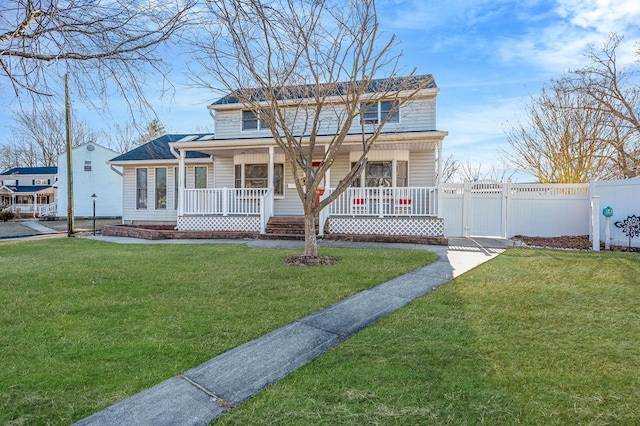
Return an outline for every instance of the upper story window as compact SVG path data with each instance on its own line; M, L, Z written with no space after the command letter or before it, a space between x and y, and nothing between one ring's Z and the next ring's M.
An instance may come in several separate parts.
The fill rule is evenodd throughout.
M268 128L263 122L259 120L254 112L249 110L244 110L246 111L242 111L242 131L262 130Z
M92 171L92 167L91 162L90 160L86 160L85 162L84 160L84 171Z
M399 108L392 115L391 113L396 103L389 101L380 101L373 104L369 103L365 103L361 104L361 122L364 124L377 124L382 122L387 117L389 117L387 123L399 123L400 119Z

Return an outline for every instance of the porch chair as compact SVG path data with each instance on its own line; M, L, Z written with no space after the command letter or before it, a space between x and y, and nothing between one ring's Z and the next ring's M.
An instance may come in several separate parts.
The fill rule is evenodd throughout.
M395 201L394 208L394 213L397 215L411 215L413 212L411 195L410 190L406 189L407 190L400 190L397 194Z
M368 212L368 206L367 199L365 198L353 198L351 199L351 203L350 210L352 215L361 214L367 214Z

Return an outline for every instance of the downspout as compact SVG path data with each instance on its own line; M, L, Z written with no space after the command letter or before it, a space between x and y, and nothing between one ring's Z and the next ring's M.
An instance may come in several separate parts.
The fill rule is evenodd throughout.
M120 176L123 176L124 173L121 171L115 168L113 164L110 164L110 169L114 172Z

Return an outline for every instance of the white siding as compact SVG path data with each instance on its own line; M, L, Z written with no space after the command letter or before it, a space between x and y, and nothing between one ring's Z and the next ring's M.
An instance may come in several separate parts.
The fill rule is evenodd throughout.
M289 163L285 161L284 180L284 198L276 198L274 204L275 216L302 216L303 214L302 203L295 187L289 189L289 184L294 184L295 182L292 169Z
M234 175L235 172L234 167L234 162L233 157L221 157L215 156L215 162L214 187L219 188L232 188L235 186Z
M146 223L167 224L175 224L177 220L177 213L175 207L175 175L176 163L164 165L157 165L146 167L129 166L124 168L123 185L123 223L130 224L142 224ZM155 169L167 167L167 209L156 209L155 192ZM148 172L147 177L147 209L136 209L136 168L146 168ZM186 166L186 180L188 188L193 188L195 181L195 167L207 167L207 183L208 187L213 187L215 176L213 164L209 163L203 164L190 164Z
M436 130L436 99L434 95L433 97L417 99L402 106L400 112L400 123L387 123L382 131L386 132L404 132ZM217 111L215 117L216 139L252 138L268 138L272 135L269 130L249 131L243 131L241 118L242 109ZM340 105L327 105L320 114L321 127L318 134L330 134L336 131L339 120L344 120L344 107ZM312 116L305 117L304 111L300 111L293 124L294 134L309 133ZM361 131L360 121L355 119L349 132L354 133ZM373 125L366 125L365 131L372 131ZM310 111L311 115L315 111ZM305 123L307 128L305 132Z
M74 216L93 216L93 202L91 197L94 193L97 197L96 204L96 216L111 216L118 217L123 215L123 196L122 177L112 170L106 162L118 155L116 152L93 143L77 147L72 150L73 192ZM58 216L67 217L68 200L67 195L67 165L66 152L58 156ZM85 161L90 162L91 170L85 171ZM86 149L90 146L94 147L92 150Z
M436 173L435 168L435 151L422 151L420 152L410 152L409 171L409 186L416 187L426 187L435 186L435 177Z

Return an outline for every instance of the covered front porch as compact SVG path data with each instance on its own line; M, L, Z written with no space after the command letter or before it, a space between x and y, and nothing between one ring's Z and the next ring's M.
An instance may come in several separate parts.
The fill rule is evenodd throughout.
M0 210L6 210L11 211L17 215L26 215L35 217L39 215L42 207L46 206L53 202L54 196L54 191L53 187L45 186L26 187L22 186L2 186L0 189Z
M438 216L439 193L436 187L354 187L341 194L337 199L321 212L318 218L318 235L322 236L326 233L340 235L402 235L436 237L444 235L443 219ZM266 234L269 221L274 215L274 205L276 201L273 188L207 188L205 189L183 189L177 217L177 230L185 231L254 232L260 234ZM322 196L327 198L334 190L329 187Z
M303 217L303 210L296 186L296 173L282 151L271 138L222 140L206 138L198 139L185 138L169 144L172 153L179 160L176 170L177 200L176 219L178 231L252 232L265 235L270 217ZM444 236L444 228L440 210L440 194L435 184L442 170L442 140L446 134L436 131L381 135L377 144L368 154L365 168L356 182L320 212L318 234L349 235L389 235ZM320 199L328 198L361 155L362 149L361 135L353 135L346 140L335 155L331 167L323 177L326 185ZM199 188L191 168L187 168L187 154L190 150L210 155L212 177ZM324 139L320 138L315 145L314 160L323 161L330 150L330 144L323 144Z

